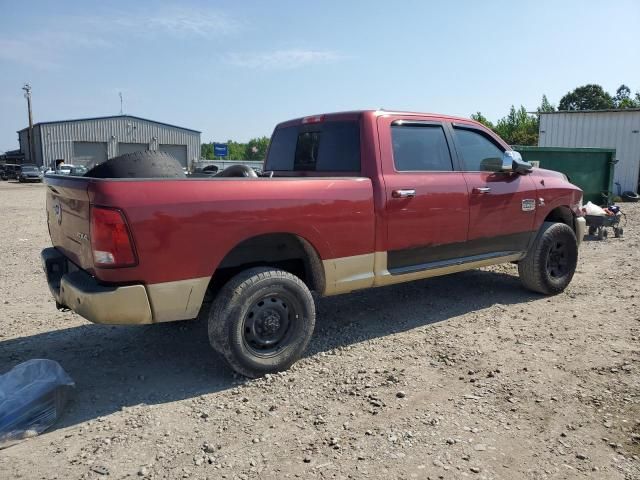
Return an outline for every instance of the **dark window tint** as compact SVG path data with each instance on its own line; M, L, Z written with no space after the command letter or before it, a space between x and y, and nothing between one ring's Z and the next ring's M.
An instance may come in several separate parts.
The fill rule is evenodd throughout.
M392 126L393 156L396 170L401 171L449 171L453 170L449 149L442 126L406 126Z
M316 166L318 161L321 135L319 131L300 132L297 139L297 144L295 152L294 163L294 170L312 171L316 170Z
M298 127L280 128L275 130L270 142L267 159L265 165L265 170L282 171L293 170L293 163L295 154L298 135Z
M471 130L458 128L454 128L456 145L457 150L462 159L465 171L494 171L496 163L501 161L504 151L494 143L481 133Z
M355 172L360 172L360 141L359 124L355 121L338 121L288 127L277 129L274 133L265 166L266 170L283 171Z

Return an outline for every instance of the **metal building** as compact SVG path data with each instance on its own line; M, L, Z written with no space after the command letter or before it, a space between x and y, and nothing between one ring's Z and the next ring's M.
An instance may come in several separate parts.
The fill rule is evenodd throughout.
M639 176L640 166L640 109L620 109L616 110L566 111L540 113L539 140L539 147L584 147L611 148L616 150L615 182L620 186L621 191L638 191L640 180Z
M20 147L25 156L25 162L52 167L57 159L64 159L66 163L90 167L121 154L144 150L153 150L164 151L175 157L183 166L188 167L200 159L200 131L189 129L128 115L121 115L71 120L36 123L33 127L34 151L31 155L28 128L23 129L18 132Z

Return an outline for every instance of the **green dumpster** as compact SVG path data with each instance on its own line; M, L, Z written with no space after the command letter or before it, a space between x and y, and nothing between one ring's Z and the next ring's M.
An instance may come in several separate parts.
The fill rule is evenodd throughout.
M564 173L572 183L581 188L584 193L584 203L590 201L598 205L602 205L612 200L614 194L613 189L615 157L615 149L587 148L540 147L532 146L513 146L512 148L520 153L525 161L534 162L534 166Z

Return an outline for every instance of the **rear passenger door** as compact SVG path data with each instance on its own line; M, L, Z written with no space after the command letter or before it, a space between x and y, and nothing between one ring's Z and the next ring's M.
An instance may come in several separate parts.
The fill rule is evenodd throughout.
M382 166L386 195L384 212L387 228L387 270L392 274L404 274L446 265L447 261L463 256L469 217L467 188L462 173L454 169L450 134L443 123L426 118L379 117L378 121Z
M507 172L492 171L503 156L505 149L487 132L472 125L453 123L452 129L455 146L469 191L469 227L467 247L467 255L493 255L497 256L526 251L533 233L536 202L536 187L530 176Z

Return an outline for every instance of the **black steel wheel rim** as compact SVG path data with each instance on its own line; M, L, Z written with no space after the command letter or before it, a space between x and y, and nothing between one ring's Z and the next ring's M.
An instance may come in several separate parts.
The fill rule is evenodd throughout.
M554 241L552 244L548 254L546 268L549 275L553 278L563 278L569 271L569 265L570 263L568 245L562 241Z
M298 324L301 313L300 305L293 297L281 292L264 295L255 301L247 311L243 319L242 332L244 344L254 355L261 357L270 357L277 354L288 345Z

